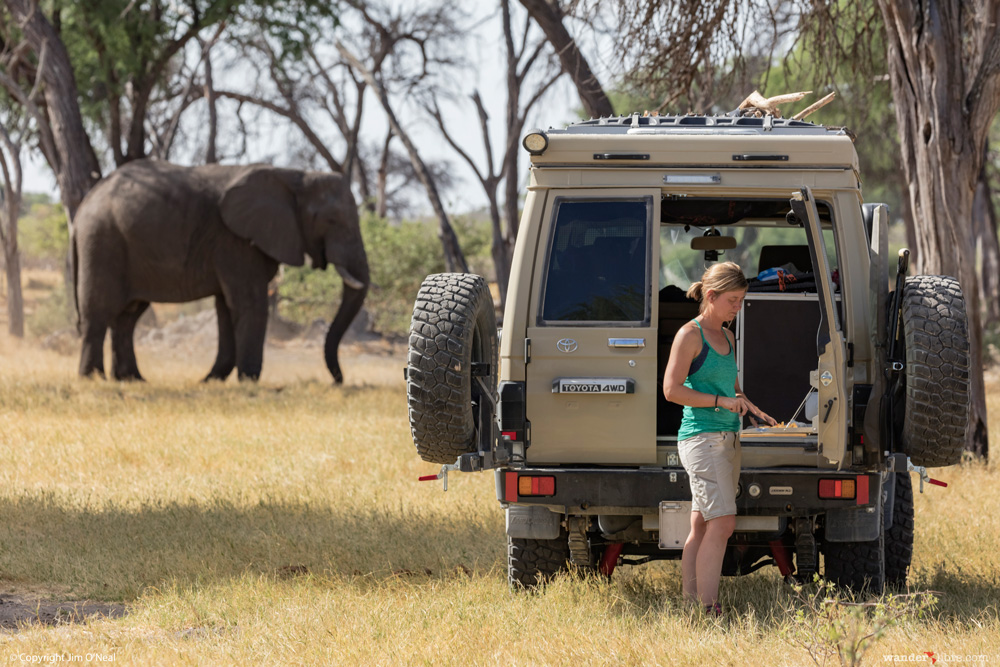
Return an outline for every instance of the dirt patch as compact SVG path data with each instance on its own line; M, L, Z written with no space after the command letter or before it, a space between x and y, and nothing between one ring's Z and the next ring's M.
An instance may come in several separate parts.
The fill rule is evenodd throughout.
M44 625L51 626L80 623L91 617L118 618L125 616L128 611L126 605L88 601L65 601L59 602L7 594L0 594L0 630L16 630L27 625Z

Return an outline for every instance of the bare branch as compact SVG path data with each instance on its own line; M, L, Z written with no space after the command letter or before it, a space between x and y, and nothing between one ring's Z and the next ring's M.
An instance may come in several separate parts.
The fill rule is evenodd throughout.
M393 110L386 89L376 78L346 46L338 40L334 43L337 49L345 59L369 85L376 94L385 112L388 122L394 133L404 145L419 179L426 189L431 204L439 220L439 236L443 246L446 263L449 271L468 272L468 267L457 238L448 218L433 178L409 136L399 123Z
M238 101L242 103L248 103L268 110L291 121L303 134L327 163L333 171L344 173L344 167L330 152L324 143L300 114L296 110L280 106L266 99L233 91L217 90L216 95Z
M480 182L485 186L487 181L476 162L461 145L456 142L447 128L445 123L436 98L432 98L432 100L429 104L425 104L424 108L435 121L442 135L446 141L471 168ZM485 110L480 112L481 121L483 124L483 133L487 146L487 151L489 151L489 144L488 133L485 128L485 122L484 118ZM478 108L481 103L477 91L473 96L473 100L477 103ZM492 159L488 162L492 167Z
M55 145L55 140L50 126L43 112L31 99L16 82L2 70L0 70L0 83L26 110L35 121L39 134L39 138L42 150L48 162L55 169L60 163L59 155ZM37 76L41 78L42 73L40 69Z

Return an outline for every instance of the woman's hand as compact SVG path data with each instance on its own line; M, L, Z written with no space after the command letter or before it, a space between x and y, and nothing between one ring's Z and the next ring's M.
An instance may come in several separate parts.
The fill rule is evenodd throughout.
M771 426L777 425L777 421L759 409L742 394L739 394L735 397L719 397L718 402L719 406L741 416L749 415L748 416L755 427L758 419Z

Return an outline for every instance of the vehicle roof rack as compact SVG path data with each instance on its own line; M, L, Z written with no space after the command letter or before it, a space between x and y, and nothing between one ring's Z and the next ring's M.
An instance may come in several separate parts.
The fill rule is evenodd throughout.
M562 130L552 128L547 132L588 134L601 133L616 134L620 133L653 134L681 132L716 133L741 132L773 132L781 134L822 134L831 132L842 133L845 128L824 126L801 120L778 118L768 115L762 117L729 115L644 115L635 114L596 118L570 124Z

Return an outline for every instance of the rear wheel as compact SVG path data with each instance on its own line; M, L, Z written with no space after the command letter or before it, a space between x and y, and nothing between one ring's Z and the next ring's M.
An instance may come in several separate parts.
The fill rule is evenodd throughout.
M431 275L425 279L417 295L410 329L407 374L407 391L411 431L418 453L423 460L435 463L453 463L458 456L476 450L480 413L473 405L480 397L480 380L492 392L496 388L498 350L496 321L493 300L485 280L477 275L452 273ZM474 367L481 377L473 378Z
M964 298L957 280L947 276L914 276L907 279L903 288L901 314L905 363L901 385L894 401L895 422L894 427L904 453L918 466L947 466L959 463L965 446L965 435L968 422L970 365L968 328Z
M508 537L508 580L513 589L535 588L557 574L568 569L570 554L567 534L564 529L559 538L549 540L545 539L524 539Z
M895 472L894 495L892 518L892 524L885 532L885 580L887 585L896 588L905 588L907 582L908 570L911 563L914 534L914 515L912 481L909 472Z
M885 583L885 534L881 531L878 539L868 542L828 542L824 544L825 578L838 586L859 593L881 594Z

